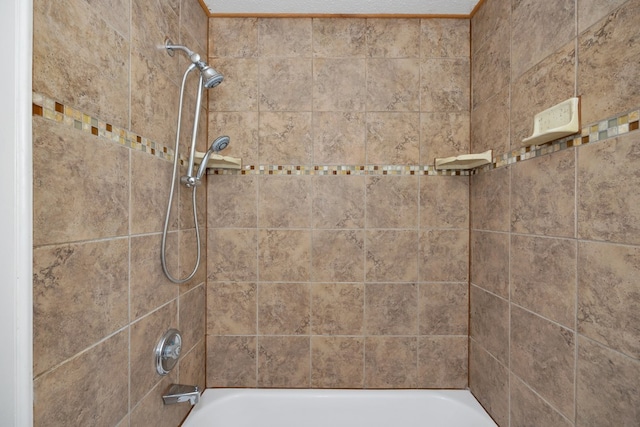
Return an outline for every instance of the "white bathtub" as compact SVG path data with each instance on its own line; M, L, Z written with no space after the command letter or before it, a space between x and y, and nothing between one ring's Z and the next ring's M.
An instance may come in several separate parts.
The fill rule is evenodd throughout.
M184 427L373 427L496 427L496 425L468 390L353 390L227 389L207 389L184 423Z

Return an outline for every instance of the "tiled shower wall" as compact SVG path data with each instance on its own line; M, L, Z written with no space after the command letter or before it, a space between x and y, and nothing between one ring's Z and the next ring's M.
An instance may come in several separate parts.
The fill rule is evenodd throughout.
M207 18L197 0L173 0L156 2L63 0L59 1L34 0L34 104L33 132L34 148L34 349L35 425L121 426L178 425L189 409L188 405L163 406L160 396L172 382L204 385L205 268L189 285L176 286L165 280L160 264L160 243L172 168L169 158L173 148L180 78L187 63L177 55L173 59L157 48L169 37L205 54L207 43ZM179 193L168 240L170 270L184 276L194 261L194 229L188 193ZM155 373L153 351L162 334L172 326L183 330L183 356L177 368L164 379ZM193 114L194 78L189 81L191 92L186 108L186 123ZM200 192L201 219L206 205L206 190ZM203 119L202 139L207 136Z
M640 418L640 289L637 282L640 274L640 136L637 130L621 136L604 131L603 141L582 145L472 176L471 183L470 389L501 426L625 426L638 425ZM581 96L583 126L616 117L640 106L640 26L640 0L619 1L571 0L555 1L517 0L488 0L472 20L472 74L471 151L493 148L498 154L521 148L521 140L532 133L533 115L571 96Z
M469 20L411 19L282 19L214 18L209 20L209 58L225 76L225 82L210 97L209 140L226 133L232 142L224 154L243 158L244 170L230 174L208 175L207 387L465 388L467 384L468 310L468 176L426 176L424 167L438 157L469 152Z

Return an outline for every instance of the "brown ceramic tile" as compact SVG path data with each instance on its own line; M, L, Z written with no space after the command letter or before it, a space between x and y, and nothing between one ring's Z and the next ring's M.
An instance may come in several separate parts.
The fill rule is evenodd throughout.
M311 388L362 388L364 383L364 338L360 337L311 337Z
M440 176L426 176L420 178L420 228L469 228L469 178L462 176L458 177Z
M304 335L309 334L310 316L310 289L308 284L301 284L260 283L258 287L258 330L261 335Z
M131 230L132 234L159 232L163 230L172 175L172 164L165 160L151 156L146 153L131 150L131 180L135 183L157 183L157 185L131 185ZM177 202L175 196L169 227L174 230L178 225Z
M162 378L156 371L155 361L153 355L153 350L164 333L170 329L177 329L178 323L178 311L177 302L173 301L156 311L132 324L130 328L130 366L132 374L130 381L130 406L136 405Z
M222 111L226 112L239 111L245 112L258 110L258 84L259 86L258 62L256 59L232 58L219 58L211 60L211 66L225 77L223 82L215 88L213 93L209 97L209 109L212 111Z
M96 14L106 21L111 26L124 36L124 38L129 38L130 34L130 28L129 24L130 10L129 3L125 0L117 0L105 3L95 0L89 0L88 2Z
M575 241L570 240L542 238L512 235L511 240L511 301L574 330L575 328L576 284L576 273L577 249Z
M640 151L639 147L640 135L634 133L583 147L579 150L578 171L578 234L580 238L634 244L640 244L640 195L637 190L640 180L640 176L637 172L640 167Z
M484 408L500 426L507 426L509 418L509 370L488 353L472 339L470 340L469 355L469 387L471 391Z
M265 387L306 388L310 387L310 337L259 337L258 373L258 387Z
M312 182L314 199L312 205L312 228L363 228L365 219L365 177L361 176L314 176Z
M454 59L426 59L421 62L420 69L421 74L420 89L421 111L426 112L464 112L470 110L470 60L466 58L456 58Z
M511 228L513 232L563 237L574 237L575 233L575 153L573 148L564 151L514 164L512 172L511 203Z
M314 164L323 165L341 165L345 164L352 165L362 165L366 164L365 139L365 114L360 112L313 112L313 158Z
M576 58L575 41L572 40L548 57L526 71L516 80L511 84L511 148L515 149L530 145L522 140L532 135L535 114L539 113L573 96L575 92L576 82L575 64Z
M418 224L418 209L419 181L417 176L372 176L366 178L366 228L415 228Z
M416 19L367 19L366 38L368 56L373 57L402 58L415 58L419 56L420 34L420 20Z
M200 341L186 354L181 354L179 365L179 379L181 384L187 384L196 385L203 391L206 387L206 341L205 336L202 336Z
M197 40L201 40L201 43L204 48L201 52L202 57L206 57L207 53L206 49L207 45L209 19L206 12L199 2L188 0L180 0L180 12L181 36L184 41L185 35L189 35L189 37Z
M313 53L314 57L364 57L366 50L366 22L364 19L318 18L314 18L312 23L313 31Z
M638 70L637 65L640 58L640 47L635 41L640 35L640 27L636 24L640 19L640 6L634 1L629 1L612 13L596 23L581 35L578 40L579 57L578 84L581 95L581 119L583 123L591 123L623 112L636 107L640 104L640 85L637 78ZM606 2L607 7L613 2Z
M132 408L130 415L130 427L143 427L151 425L158 426L172 426L179 425L190 411L189 405L164 405L162 397L168 390L172 382L177 381L173 374L168 377L165 377L140 401L136 407Z
M508 363L509 353L509 302L472 285L470 289L470 318L469 333L470 337L485 349L494 357L506 364Z
M471 283L504 298L509 298L509 235L505 233L499 233L472 231L470 245L470 269Z
M207 277L209 281L224 281L228 280L241 281L247 281L256 280L256 270L257 238L255 229L209 229L207 232L208 237L207 248Z
M311 232L304 230L259 230L258 235L258 273L260 281L303 282L310 280L311 248Z
M259 117L259 163L271 165L303 165L310 164L313 148L311 113L301 112L284 113L262 112Z
M577 423L582 426L592 427L601 426L633 426L640 418L640 390L637 386L640 382L640 362L622 355L581 337L578 344L577 401Z
M210 110L208 117L208 142L215 140L219 136L226 135L230 137L230 144L221 154L233 157L242 158L242 165L254 165L258 163L259 126L258 128L259 117L258 113L250 112L215 112Z
M363 334L364 316L364 285L359 283L349 284L332 284L311 284L311 333L322 335L359 335Z
M33 285L33 342L34 372L36 376L102 339L128 323L128 239L114 240L38 248L34 248Z
M504 167L473 176L470 180L470 196L471 228L476 230L509 231L510 193L510 171L511 167Z
M124 35L109 25L113 21L112 16L104 17L95 11L88 2L66 0L56 3L55 7L50 3L42 1L34 2L33 16L34 20L33 61L33 90L38 93L55 94L56 100L79 109L88 114L124 127L128 125L129 115L129 81L131 44L129 35ZM115 6L112 1L108 8L119 8L119 12L127 13L129 6ZM119 23L123 24L124 20L121 14ZM164 40L164 35L154 41ZM169 16L166 22L172 21Z
M418 113L409 113L375 112L366 114L366 130L367 164L411 164L416 165L420 162L419 152L420 118Z
M426 281L430 282L441 281L455 282L468 281L469 243L469 232L466 230L429 230L420 232L419 269L419 273L420 281Z
M511 417L511 426L531 426L569 427L574 424L564 417L540 397L524 383L513 374L511 377L510 413Z
M141 4L131 4L131 20L136 24L131 26L131 38L132 50L143 53L163 71L177 81L181 62L186 65L186 61L178 55L172 57L168 55L165 49L159 49L167 37L175 43L181 42L180 33L180 1L170 0L156 2L148 7ZM201 55L206 56L206 52L202 51Z
M446 113L448 112L438 112L434 113L425 113L421 114L420 134L420 153L421 163L432 165L435 158L455 156L461 154L468 154L470 145L470 115L466 112Z
M421 57L431 57L435 58L446 57L469 57L470 53L470 23L468 19L421 19Z
M419 95L417 89L420 79L419 59L383 59L368 59L367 64L366 80L367 86L367 96L366 105L367 111L419 111Z
M207 290L207 333L213 335L255 335L257 331L257 285L252 283L209 283Z
M640 358L640 299L637 286L640 273L640 248L600 243L580 242L578 249L578 331L582 334L637 359Z
M315 282L362 282L364 278L364 232L360 230L314 230L312 236L312 261L311 280Z
M417 388L417 338L413 337L365 337L365 388Z
M466 283L424 283L419 285L419 295L418 300L419 310L418 314L420 335L468 335L469 303L469 285Z
M611 0L606 2L602 2L595 0L578 0L577 4L578 12L578 34L582 33L592 25L599 21L620 6L625 3L626 0Z
M173 147L175 143L177 115L176 107L179 102L179 95L174 82L163 73L157 71L157 66L152 61L138 52L131 54L131 103L133 107L131 111L131 130L137 134L142 135L154 141L164 145ZM191 110L195 109L195 103L190 103L191 97L185 103L185 110ZM195 93L196 83L192 81L189 87ZM192 132L190 126L188 132Z
M256 387L257 383L256 371L257 367L257 337L230 336L207 336L207 337L207 360L206 364L207 368L207 387Z
M476 50L472 56L471 68L472 92L471 96L473 108L479 107L500 92L509 85L510 81L511 52L510 51L510 33L508 24L504 23L492 31L490 35L486 37L486 41Z
M315 58L313 62L313 111L364 111L366 96L366 67L364 58L345 58L335 59Z
M365 268L365 280L371 282L415 282L418 278L418 232L411 230L367 230L365 238L366 251Z
M126 415L128 410L128 355L127 351L128 331L124 330L76 357L39 377L34 380L34 425L42 426L83 425L114 425ZM81 389L83 393L73 392Z
M258 18L215 18L209 20L209 56L214 57L254 57L258 56Z
M370 335L416 335L418 331L418 286L414 284L380 284L368 283L365 289L365 334Z
M509 26L510 15L511 11L511 3L500 0L486 0L483 4L477 11L471 20L471 32L472 52L474 53L487 42L487 40L497 32L500 28Z
M311 221L311 178L307 176L261 176L259 180L258 197L258 226L262 228L309 228Z
M249 228L257 226L257 198L258 176L224 175L209 175L208 179L207 194L207 228L245 227Z
M261 111L311 111L312 103L312 61L308 59L290 58L260 58L259 63L259 107Z
M196 266L198 258L197 249L197 242L195 229L183 230L179 232L180 246L179 252L180 260L180 278L184 279L191 275ZM206 274L207 268L206 263L207 249L206 245L207 241L206 229L203 226L200 230L200 262L198 268L193 277L193 278L178 287L180 292L183 293L204 282L207 280Z
M185 293L181 294L179 300L179 330L182 331L182 347L185 352L193 348L196 344L204 339L205 335L207 307L205 285L203 284Z
M128 233L129 195L129 150L101 140L74 129L70 129L38 117L33 117L33 124L33 207L34 245L39 245L124 235ZM86 159L98 159L102 161L87 162Z
M550 322L520 308L512 305L511 314L511 339L510 358L512 372L529 384L537 393L571 421L574 417L574 404L575 336L574 332Z
M470 153L479 153L492 149L494 157L510 151L510 86L506 86L492 97L481 104L474 107L471 113L470 122Z
M130 273L131 316L132 320L143 316L165 304L178 296L179 286L169 281L163 272L160 260L161 256L161 235L146 235L144 236L136 236L131 238L131 263L132 267ZM179 272L178 267L178 232L167 234L166 247L166 252L167 267L170 273L177 277Z
M418 337L418 385L420 388L451 389L449 388L458 389L467 388L468 384L468 338L465 336L458 337L436 336Z
M263 18L258 20L259 38L258 36L259 54L263 57L311 57L312 20L307 18Z
M575 36L575 2L571 0L558 1L548 5L534 0L518 0L512 3L512 26L511 30L512 46L512 69L514 78L520 76L541 60L557 50Z

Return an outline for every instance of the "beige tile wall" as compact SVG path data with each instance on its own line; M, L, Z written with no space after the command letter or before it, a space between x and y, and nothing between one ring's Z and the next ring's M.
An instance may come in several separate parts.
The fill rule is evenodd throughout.
M177 426L189 410L189 405L162 406L161 395L171 382L204 385L205 341L205 266L190 284L178 287L165 279L159 262L161 233L173 165L168 161L37 115L33 117L34 149L34 413L36 425L146 426L151 425ZM180 78L186 62L178 56L171 58L158 48L167 36L206 55L207 41L207 18L197 0L165 0L148 4L129 0L101 1L67 0L60 2L34 1L34 92L95 118L166 146L173 147ZM194 234L189 195L183 191L177 197L167 246L170 268L184 275L194 261ZM161 335L172 326L183 331L184 345L180 365L166 378L158 376L153 365L153 350ZM206 190L200 192L200 223L205 226ZM185 106L185 124L193 115L193 93ZM201 123L202 144L206 135L206 117ZM193 78L188 82L194 92Z
M636 132L514 164L471 177L471 253L470 388L500 426L638 425L640 398L637 386L640 376L640 294L637 281L640 263L639 201L637 189L640 182L640 135ZM531 134L534 114L570 97L582 96L582 126L623 113L640 106L640 48L635 40L639 37L640 2L636 0L604 2L589 0L551 2L488 0L472 20L472 74L471 151L493 148L500 154L522 146L521 139Z
M244 174L208 176L207 385L213 387L418 388L463 388L467 386L468 274L468 177L429 176L295 175ZM435 156L462 154L469 151L469 20L369 19L260 19L212 18L209 23L209 59L225 76L225 83L210 97L209 138L228 133L232 142L225 154L243 158L244 166L295 165L301 166L350 165L431 165Z

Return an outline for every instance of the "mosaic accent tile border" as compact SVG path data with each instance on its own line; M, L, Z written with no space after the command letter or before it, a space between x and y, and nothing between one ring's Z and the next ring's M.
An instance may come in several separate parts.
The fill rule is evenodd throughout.
M209 172L216 175L316 175L321 176L344 175L437 176L469 176L566 149L599 141L638 130L640 129L640 109L635 109L620 115L584 127L580 133L541 145L522 148L494 157L492 163L470 171L448 170L437 171L433 165L246 165L239 169L214 169ZM173 162L174 150L130 131L114 126L35 92L32 99L33 107L33 115L60 123L141 152L145 152ZM180 156L180 162L186 161L186 156Z
M55 101L43 95L34 92L32 96L33 112L33 116L40 116L45 118L91 134L108 140L118 144L138 151L145 152L163 159L173 160L174 150L130 131L120 128L109 123L90 116L78 110Z
M443 171L436 171L433 165L415 165L411 166L401 165L341 165L325 166L319 165L309 166L287 165L259 165L261 166L248 165L239 170L221 169L216 169L211 171L212 174L221 175L315 175L323 176L340 175L379 175L402 176L418 175L437 176L467 176L471 175L471 171L457 171L453 170Z
M531 159L555 152L578 146L596 142L631 132L636 131L640 128L640 109L635 109L621 115L600 121L594 124L589 125L583 128L580 133L537 146L526 147L503 154L494 158L492 164L473 170L472 175L526 160Z

